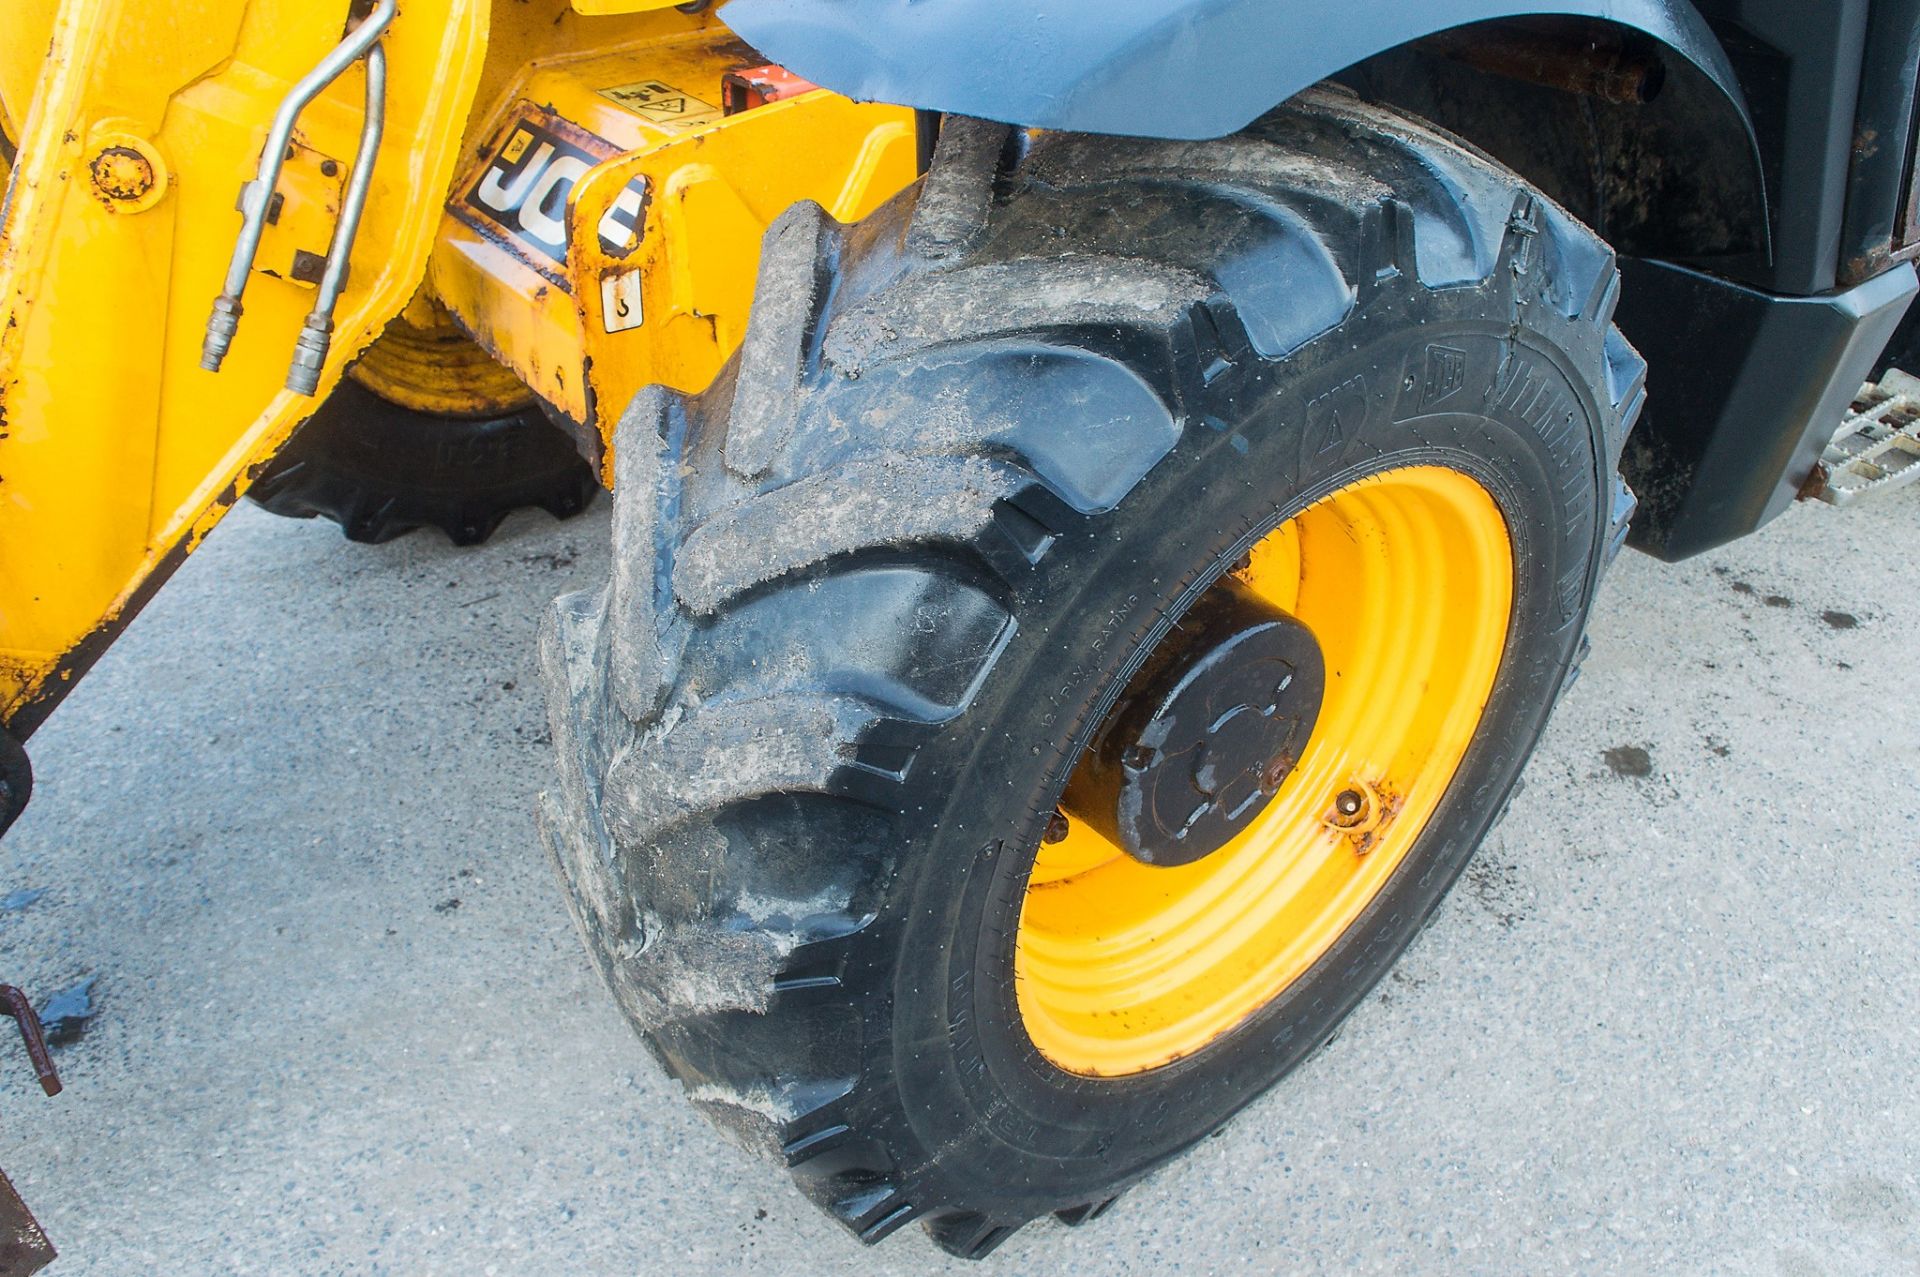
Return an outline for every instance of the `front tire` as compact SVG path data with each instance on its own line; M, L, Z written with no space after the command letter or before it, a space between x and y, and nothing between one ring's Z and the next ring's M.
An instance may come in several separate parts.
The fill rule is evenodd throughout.
M842 230L800 205L770 229L748 344L713 389L694 399L644 392L617 436L615 571L607 590L560 599L542 642L562 785L543 802L543 830L588 947L636 1028L715 1121L787 1163L807 1195L869 1242L917 1218L948 1251L977 1258L1037 1215L1082 1221L1275 1083L1318 1046L1412 940L1501 810L1578 658L1592 596L1632 513L1616 461L1642 396L1642 364L1610 326L1618 283L1610 251L1518 178L1414 120L1321 92L1222 142L1191 144L1040 135L954 120L927 181L864 224ZM1396 678L1466 704L1465 729L1377 751L1384 773L1351 767L1381 818L1357 832L1309 829L1173 870L1110 857L1062 864L1056 811L1114 705L1195 604L1230 578L1268 590L1322 634L1330 690L1370 653L1425 652ZM1046 928L1034 893L1126 874L1148 894L1229 854L1254 871L1312 839L1344 905L1318 945L1281 962L1291 915L1182 942L1273 962L1270 980L1227 979L1228 962L1173 971L1153 945L1118 951L1119 913L1052 977L1033 964L1078 919L1139 891L1097 891ZM1374 624L1354 623L1364 565L1338 545L1418 541L1380 587ZM1482 547L1482 604L1444 613L1451 587L1419 594L1466 543ZM1405 712L1334 714L1348 758L1361 731L1400 732L1428 703L1408 689ZM1072 991L1043 1007L1038 982L1074 987L1091 969L1112 1017L1074 1019ZM1488 683L1470 687L1445 638L1379 641L1455 623ZM1310 743L1267 811L1321 778ZM1224 999L1191 1016L1182 997L1151 1006L1148 985Z

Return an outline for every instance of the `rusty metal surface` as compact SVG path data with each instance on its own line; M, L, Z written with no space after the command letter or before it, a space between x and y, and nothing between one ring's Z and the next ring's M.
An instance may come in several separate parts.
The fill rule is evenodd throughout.
M56 1258L56 1252L45 1233L4 1173L0 1173L0 1277L30 1277ZM40 1020L27 994L13 985L0 985L0 1010L15 1020L42 1091L49 1097L59 1094L62 1086L50 1054Z
M1643 105L1651 101L1665 84L1665 65L1646 38L1633 39L1623 27L1598 36L1590 25L1538 17L1491 30L1465 29L1440 33L1420 43L1423 47L1474 68L1513 79L1591 97L1617 105Z
M0 1173L0 1277L27 1277L40 1271L58 1256L46 1234L4 1174Z
M1803 486L1802 497L1822 500L1840 507L1871 494L1882 494L1920 480L1920 379L1894 367L1877 382L1864 386L1827 448L1813 479Z
M0 1008L16 1021L28 1055L44 1093L49 1097L60 1094L62 1087L50 1054L40 1020L30 1000L23 991L12 985L0 985Z

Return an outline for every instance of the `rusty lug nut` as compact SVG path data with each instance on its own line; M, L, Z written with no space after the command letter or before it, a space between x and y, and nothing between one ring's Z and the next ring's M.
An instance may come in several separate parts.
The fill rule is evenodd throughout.
M101 151L90 163L90 174L96 190L103 198L122 203L138 202L152 192L157 179L152 163L147 157L131 147L111 146Z
M1049 818L1043 837L1043 843L1050 845L1057 844L1065 840L1069 834L1071 827L1069 819L1061 810L1055 809Z
M1268 793L1276 792L1294 768L1296 760L1289 755L1283 754L1268 762L1262 773L1262 786Z

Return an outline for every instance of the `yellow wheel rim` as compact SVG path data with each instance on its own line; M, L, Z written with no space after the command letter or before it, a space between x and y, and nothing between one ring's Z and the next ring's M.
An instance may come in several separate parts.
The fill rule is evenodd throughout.
M1197 863L1172 868L1144 865L1077 819L1062 841L1041 847L1029 881L1016 940L1017 998L1026 1031L1040 1053L1065 1072L1106 1077L1139 1074L1193 1054L1232 1031L1300 979L1372 903L1417 842L1467 752L1492 691L1506 643L1513 593L1513 548L1499 507L1479 483L1454 469L1416 466L1353 483L1287 522L1258 544L1238 575L1268 602L1301 620L1319 640L1326 665L1325 699L1298 764L1262 813L1232 841Z
M350 371L353 378L387 400L422 414L445 417L480 417L510 414L530 405L535 397L525 384L459 328L442 303L423 296L415 300L362 355Z

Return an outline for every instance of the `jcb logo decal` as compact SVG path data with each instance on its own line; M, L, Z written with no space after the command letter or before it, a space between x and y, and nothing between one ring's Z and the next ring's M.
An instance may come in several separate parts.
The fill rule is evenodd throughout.
M551 263L565 264L569 240L568 202L576 185L595 166L615 153L611 144L603 144L602 154L533 121L522 120L513 127L504 144L466 195L468 209ZM608 210L598 229L603 251L620 255L636 246L646 203L646 180L636 177Z

